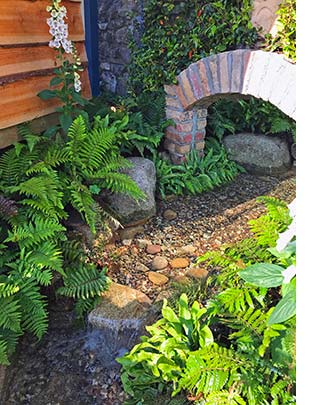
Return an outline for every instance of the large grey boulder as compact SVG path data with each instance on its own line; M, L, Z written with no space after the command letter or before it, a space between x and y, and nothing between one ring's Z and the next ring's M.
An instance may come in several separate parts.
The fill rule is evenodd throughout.
M95 309L91 311L88 317L88 325L92 327L88 334L88 347L97 352L104 364L113 364L116 357L131 349L138 340L140 335L145 334L145 326L151 324L155 319L157 312L154 308L150 299L142 292L120 284L112 283L107 292L103 293L101 300Z
M230 159L238 163L245 168L248 172L253 174L268 175L280 174L286 172L291 166L291 158L288 145L285 139L278 136L270 136L258 134L246 133L241 133L239 134L229 135L222 139Z
M136 183L146 196L145 200L136 201L131 197L122 193L115 193L107 196L106 198L109 205L116 215L121 224L125 226L128 225L141 224L146 222L150 218L156 214L155 189L156 191L156 172L154 163L151 160L140 157L132 157L128 159L133 166L122 171L131 177Z

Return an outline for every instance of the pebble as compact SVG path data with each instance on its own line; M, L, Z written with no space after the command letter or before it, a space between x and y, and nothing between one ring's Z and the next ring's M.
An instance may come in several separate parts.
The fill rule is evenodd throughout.
M178 249L177 254L181 256L182 255L192 255L196 252L197 248L195 246L191 245L187 245Z
M138 233L142 233L144 231L144 227L142 226L138 226L134 227L131 227L125 228L119 231L119 235L121 240L127 240L134 239L134 238Z
M154 270L161 270L167 267L168 265L168 260L164 257L160 256L156 256L153 260L151 264L151 268Z
M178 275L173 278L173 280L174 282L179 284L186 285L190 283L190 279L184 275Z
M149 272L148 275L149 280L154 284L157 285L161 286L165 284L169 281L168 277L165 276L165 275L155 272Z
M149 268L145 265L141 263L138 263L136 266L136 270L141 272L145 273L149 271Z
M124 239L123 241L122 239L122 244L125 246L130 246L132 243L132 239Z
M198 280L202 280L208 277L208 272L206 269L200 268L192 268L188 270L185 275L191 278L198 279Z
M178 268L185 268L189 266L190 262L187 258L175 258L177 259L173 259L170 263L171 267L175 269Z
M161 252L161 246L159 245L148 245L146 248L147 253L152 254L156 254Z
M137 246L140 248L144 248L152 243L148 240L142 239L137 239Z
M164 211L163 215L164 219L169 220L173 220L177 218L177 213L174 211L170 209L168 209Z

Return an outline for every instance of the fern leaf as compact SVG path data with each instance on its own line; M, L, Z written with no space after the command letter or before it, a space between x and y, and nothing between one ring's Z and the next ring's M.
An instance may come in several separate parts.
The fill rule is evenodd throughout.
M65 286L58 289L58 294L78 299L82 299L85 300L99 295L107 289L109 282L109 280L106 275L106 269L99 271L95 266L91 264L87 265L80 264L77 268L67 271L64 280Z

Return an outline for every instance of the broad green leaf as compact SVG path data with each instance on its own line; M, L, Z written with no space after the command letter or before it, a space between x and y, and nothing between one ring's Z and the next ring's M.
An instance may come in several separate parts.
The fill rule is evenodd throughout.
M280 266L274 264L264 263L259 263L247 267L246 269L239 272L239 276L247 282L256 286L260 287L264 287L268 288L275 287L282 285L284 278L282 274L284 269Z
M52 98L55 98L56 96L56 91L46 89L42 91L37 94L39 98L40 97L43 100L48 100Z
M296 290L291 289L279 302L272 313L271 314L269 318L268 323L270 325L283 322L289 319L296 314Z
M50 82L50 86L57 86L64 82L63 78L57 77L58 76L54 77L53 77Z

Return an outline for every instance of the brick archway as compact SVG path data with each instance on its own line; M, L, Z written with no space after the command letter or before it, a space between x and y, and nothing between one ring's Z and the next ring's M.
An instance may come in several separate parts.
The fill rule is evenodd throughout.
M233 95L250 95L273 104L291 118L296 119L296 65L289 62L282 55L262 51L244 50L236 50L210 56L192 64L177 76L178 84L165 86L166 98L166 117L175 121L176 126L171 126L166 129L165 138L165 147L169 153L173 163L182 163L185 159L185 155L193 149L200 150L204 149L205 128L207 123L207 107L220 98L227 98Z

